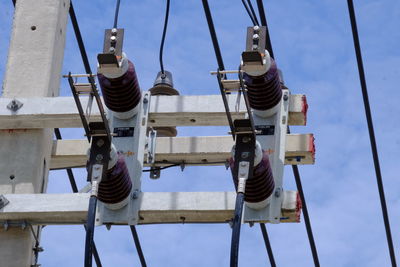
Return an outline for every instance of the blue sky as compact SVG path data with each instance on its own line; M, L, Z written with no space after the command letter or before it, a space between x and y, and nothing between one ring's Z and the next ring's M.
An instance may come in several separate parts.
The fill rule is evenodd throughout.
M286 84L295 93L306 93L309 103L308 126L291 128L294 133L314 133L316 140L316 164L312 166L299 166L322 266L358 266L373 267L390 265L368 137L348 16L346 0L273 0L265 2L271 37L278 66L283 72ZM400 31L400 2L395 0L355 0L359 30L382 170L395 247L398 252L400 239L400 226L399 170L397 154L400 149L400 110L398 85L400 81ZM202 7L200 1L172 1L170 20L164 52L164 67L173 73L175 86L183 94L215 94L219 92L215 78L208 74L217 66ZM137 227L148 266L228 266L231 230L228 225L155 225ZM124 49L136 67L142 90L150 88L159 69L158 50L164 16L165 0L128 1L122 0L119 25L125 29ZM170 169L163 172L161 179L155 181L143 176L143 191L229 191L233 189L230 172L221 167L187 167L183 173L178 169ZM226 68L236 70L245 44L245 31L250 22L240 1L209 0ZM83 264L84 231L82 226L48 226L43 229L42 245L46 251L41 253L39 261L44 266L78 266ZM73 1L93 70L96 65L96 54L102 50L103 30L112 26L115 1L100 0L96 1ZM312 258L303 221L298 224L267 225L278 266L312 266ZM140 266L128 227L113 227L109 232L102 226L96 229L95 238L104 266ZM242 228L240 255L240 266L269 266L259 226ZM11 1L0 1L0 80L3 79L13 12ZM71 26L68 27L63 72L83 73L83 67ZM208 135L226 135L227 127L179 127L179 136ZM70 192L67 176L64 171L55 171L50 174L48 192ZM285 167L285 190L296 189L290 167ZM82 130L66 129L62 131L65 138L83 138ZM84 185L85 173L81 170L75 170L75 176L80 185ZM69 95L69 89L64 80L60 86L61 95Z

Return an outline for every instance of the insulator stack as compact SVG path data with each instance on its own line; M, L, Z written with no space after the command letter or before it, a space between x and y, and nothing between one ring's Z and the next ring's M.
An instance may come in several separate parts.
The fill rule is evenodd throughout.
M121 113L130 111L134 109L139 103L141 98L141 92L138 81L136 73L134 66L132 62L128 61L128 70L121 76L117 78L110 78L106 77L102 74L98 73L98 78L103 96L105 105L112 111Z
M253 175L249 180L248 178L246 182L245 195L245 201L248 203L258 203L262 202L272 195L273 191L274 191L275 185L271 167L269 160L268 154L265 152L263 152L263 156L261 162L255 166L254 165L253 171ZM234 161L232 157L230 160L230 167L233 172L234 166ZM234 178L235 189L237 189L238 184L238 180ZM233 175L233 177L237 177L237 175Z
M98 195L98 199L105 203L110 204L114 204L122 202L128 197L130 193L132 188L132 184L126 164L124 158L122 154L118 154L118 159L114 167L108 170L107 169L106 177L102 179L99 185Z
M149 90L152 96L153 95L163 95L168 96L179 95L179 91L174 88L173 82L172 75L169 71L165 71L165 73L159 72L154 83L154 86ZM176 127L154 127L153 129L157 131L157 136L160 137L173 137L177 136L177 131Z
M282 96L282 89L280 81L279 74L275 61L271 57L271 64L269 70L264 74L260 76L252 76L246 73L242 74L248 91L247 92L251 108L262 111L271 109L277 105L280 101Z

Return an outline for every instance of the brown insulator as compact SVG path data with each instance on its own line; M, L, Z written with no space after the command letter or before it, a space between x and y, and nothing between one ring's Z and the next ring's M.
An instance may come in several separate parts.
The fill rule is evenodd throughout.
M246 182L245 195L245 201L251 203L258 203L263 201L267 199L273 193L275 186L274 180L267 152L263 152L263 157L260 163L256 165L253 169L253 175L249 180L248 178ZM230 167L233 172L234 161L232 157L230 160ZM235 189L238 185L238 180L234 178ZM233 177L237 177L237 175L233 175Z
M113 204L118 203L122 201L128 197L130 193L132 188L132 184L126 164L123 155L118 153L118 159L116 164L111 169L107 170L106 177L100 182L98 192L98 199L105 203L109 204Z
M149 90L152 96L153 95L163 95L168 96L179 95L179 91L174 88L173 89L173 84L172 75L169 71L165 71L165 75L160 72L159 72L154 83L154 86L150 89ZM153 129L157 131L157 136L160 137L173 137L177 136L177 131L176 127L154 127Z
M99 73L98 78L101 89L103 96L105 105L111 110L115 112L125 112L129 111L133 109L139 104L141 97L141 92L138 81L135 69L133 64L130 60L128 63L128 70L121 76L117 78L108 78L103 75Z
M274 60L271 57L271 65L268 71L264 74L260 76L251 76L246 73L242 74L248 91L247 92L249 101L251 108L258 110L268 110L276 106L280 102L282 95L282 84L281 86L278 70Z

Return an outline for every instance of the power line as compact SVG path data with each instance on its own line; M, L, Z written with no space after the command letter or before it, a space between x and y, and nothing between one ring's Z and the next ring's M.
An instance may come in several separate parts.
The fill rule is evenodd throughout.
M320 266L318 254L313 234L312 229L311 222L309 216L305 198L301 182L300 174L297 165L292 165L292 168L295 179L296 184L302 203L302 208L304 220L309 241L313 259L315 267L319 267ZM267 21L263 4L262 0L257 0L257 3L261 20L262 22L262 26L266 26L266 48L270 53L271 57L275 59L273 51L272 44L268 28ZM290 129L288 125L287 130L290 134Z
M115 13L114 18L113 28L117 28L118 19L119 13L120 4L120 0L117 0L116 5Z
M320 266L317 249L316 246L312 230L311 223L309 216L305 198L302 186L300 174L297 165L292 165L292 168L295 179L296 184L298 191L302 204L302 208L304 220L308 237L315 267L319 267Z
M71 20L75 34L82 59L85 69L86 73L88 74L92 74L92 73L89 61L87 55L86 51L82 37L73 6L72 1L70 3L70 7L69 12Z
M352 0L347 0L351 25L354 44L358 67L360 81L362 92L365 111L368 128L369 135L376 176L377 183L379 194L382 212L386 233L387 240L390 256L391 262L393 267L397 266L396 261L393 243L390 226L389 218L386 203L383 183L378 154L372 118L365 75L359 39L357 26L354 7Z
M261 25L266 27L266 35L267 37L266 48L273 59L275 59L270 36L267 22L264 8L263 1L261 0L257 0L257 4L260 18L261 22Z
M74 175L71 168L67 168L66 170L68 175L71 186L73 193L78 193L78 189L75 180ZM95 243L93 243L93 256L98 267L102 267L101 261L96 247ZM61 132L60 132L59 128L55 128L54 130L54 134L55 134L57 140L62 140ZM87 226L85 224L84 226L85 230L87 230Z
M144 256L139 239L136 229L137 228L133 225L130 226L130 227L134 241L137 251L142 267L147 267L147 265Z
M161 72L164 76L165 73L164 71L163 58L163 51L166 34L168 22L170 5L170 0L167 0L166 6L166 10L164 24L162 36L160 47L159 55L159 59Z
M272 248L268 235L267 231L266 226L264 223L260 223L260 227L262 232L264 241L268 255L270 262L271 267L276 267L276 265L273 253Z
M256 14L252 13L249 7L244 0L242 0L242 3L244 7L252 22L254 26L258 25L258 22L256 17L254 17L252 16ZM248 1L250 4L252 3ZM253 11L254 13L254 8Z
M256 22L256 25L260 25L256 14L252 4L251 0L247 0L248 5L251 11L252 15Z
M220 49L219 45L218 40L213 22L209 5L207 0L202 0L204 10L208 25L209 30L213 45L214 50L218 65L219 70L221 71L225 70L225 69Z

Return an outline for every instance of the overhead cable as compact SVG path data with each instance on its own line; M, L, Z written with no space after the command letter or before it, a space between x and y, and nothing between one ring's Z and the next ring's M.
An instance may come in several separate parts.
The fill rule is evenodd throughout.
M166 7L165 17L163 31L162 36L159 53L159 59L161 72L164 76L165 74L163 62L163 51L165 40L167 28L169 15L170 4L170 0L167 0Z
M264 8L263 1L261 0L257 0L257 4L260 18L261 22L261 26L265 26L266 28L266 35L267 37L266 48L273 59L275 59L270 36L267 22Z
M295 179L296 184L302 203L302 208L304 220L309 241L313 259L315 267L319 267L320 266L318 254L313 234L312 229L311 222L309 216L305 198L301 182L300 174L297 165L292 165L292 168ZM262 25L266 27L266 37L267 41L266 48L270 54L272 58L276 59L273 55L273 51L272 44L268 28L265 12L262 0L257 0L258 8ZM290 129L288 126L288 133L290 133Z
M67 168L66 170L68 175L71 186L73 193L78 193L78 190L74 176L74 175L71 168ZM96 247L95 243L93 243L93 256L98 267L102 267L101 261ZM55 128L54 130L54 134L55 134L57 140L62 140L61 132L60 132L59 128ZM86 227L88 226L84 225L85 230L88 228Z
M364 105L370 141L376 176L377 183L379 194L382 212L385 228L387 240L391 262L393 267L397 266L395 254L391 232L388 212L387 209L380 165L377 149L372 117L371 112L366 81L364 69L357 26L353 1L351 0L347 0L351 25L354 44L358 67L360 81Z
M118 20L119 12L120 4L120 0L117 0L116 5L114 19L113 28L117 29L115 28L117 28Z
M254 10L251 4L251 1L248 0L247 3L245 1L246 0L242 0L242 3L254 26L259 25L258 22L257 17L253 15L255 15ZM247 5L248 2L249 3L249 6ZM251 6L250 8L248 7L250 6Z
M268 255L270 262L271 267L276 267L276 265L273 253L272 248L268 235L266 227L264 223L260 223L260 227L262 232L264 241Z
M134 225L131 225L130 227L134 241L137 251L142 267L147 267L147 265L144 256L141 246L139 238L137 233L136 228Z
M302 208L304 220L308 237L311 250L314 263L315 267L320 267L319 259L317 250L312 230L311 223L306 203L302 186L300 174L297 165L292 165L292 168L297 188L302 204Z

